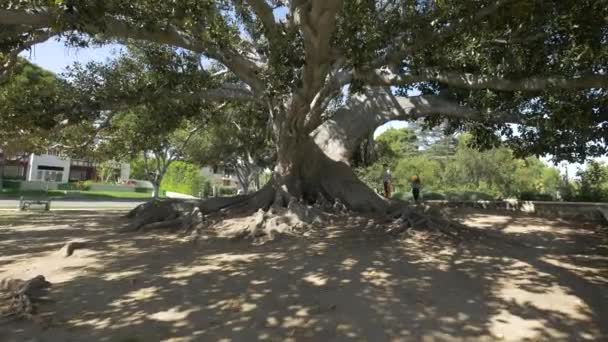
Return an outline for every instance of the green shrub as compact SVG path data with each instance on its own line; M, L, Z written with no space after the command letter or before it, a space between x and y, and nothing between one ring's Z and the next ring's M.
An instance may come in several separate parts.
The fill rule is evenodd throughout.
M221 186L223 187L219 187L219 195L222 196L232 196L236 195L237 191L236 188L231 187L227 187Z
M79 182L77 184L77 189L81 191L88 191L91 189L91 185L95 183L94 182L89 180L81 182Z
M84 191L85 189L85 187L82 182L78 181L80 182L75 182L59 184L58 186L58 190L77 191Z
M392 198L396 199L405 200L406 198L406 194L400 191L398 191L392 194Z
M3 182L3 188L6 189L15 190L19 190L21 187L21 181L4 179Z
M551 195L547 194L540 193L528 191L526 192L522 192L516 197L520 200L527 201L553 201L554 199Z
M204 197L209 197L213 195L213 188L211 182L208 180L206 179L202 182L200 192L203 198Z
M140 193L152 193L153 191L153 189L142 187L136 187L135 190L135 192Z
M493 200L496 198L493 194L479 191L465 191L459 194L459 198L460 200L469 201L488 201Z
M199 169L196 165L180 161L172 162L161 182L161 188L167 191L195 196L199 196L207 187L206 183L207 181L200 173Z
M65 183L61 184L58 184L57 187L58 190L73 190L73 183Z
M436 192L423 192L422 194L422 198L425 200L445 200L446 198L447 197L443 194Z

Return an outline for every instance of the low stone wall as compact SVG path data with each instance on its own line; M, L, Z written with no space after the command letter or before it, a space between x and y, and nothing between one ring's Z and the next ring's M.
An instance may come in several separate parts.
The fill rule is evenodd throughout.
M197 199L199 198L190 195L172 192L166 191L165 195L169 198L186 199Z
M431 206L456 208L465 207L485 209L504 210L519 211L552 218L560 218L572 220L582 220L587 221L608 223L608 203L567 202L529 201L506 200L504 201L441 201L431 200L423 202Z
M123 186L123 185L101 184L95 184L95 183L90 185L90 190L93 191L100 191L121 192L135 192L135 187Z

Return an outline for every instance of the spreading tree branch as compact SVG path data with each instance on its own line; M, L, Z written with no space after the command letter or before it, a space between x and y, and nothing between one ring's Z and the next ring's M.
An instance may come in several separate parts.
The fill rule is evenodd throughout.
M604 74L586 75L578 77L548 76L531 77L517 80L510 80L498 77L478 75L467 73L458 74L460 73L429 70L423 70L413 75L398 75L387 70L375 70L371 72L360 72L355 74L355 78L370 86L404 86L427 81L435 81L456 87L471 89L492 89L502 91L542 91L549 88L566 89L579 89L602 88L608 87L608 75Z
M108 39L125 40L130 39L148 41L182 48L195 52L201 53L223 64L255 91L262 91L264 84L257 75L261 71L257 65L229 47L220 47L213 42L199 37L194 38L172 25L161 28L144 28L136 27L121 19L105 15L100 21L102 25L96 25L85 23L82 28L83 32L93 35L100 34ZM40 28L52 29L53 16L49 11L31 12L20 10L0 10L0 25L13 26L28 26L33 29Z
M41 30L32 33L28 40L23 42L16 48L7 53L3 60L4 61L0 60L0 84L4 82L9 76L12 69L19 59L19 54L24 51L29 49L36 44L41 43L49 39L54 35L49 31L45 30Z
M51 17L45 12L36 12L21 10L12 10L0 9L0 25L20 26L22 25L29 26L33 28L45 28L50 26L52 22Z
M521 118L517 115L502 112L482 111L471 108L445 98L439 95L424 95L413 97L398 96L392 93L390 89L385 87L372 87L365 89L360 93L351 96L345 105L336 111L330 119L326 121L311 134L317 144L325 149L328 156L334 160L348 163L360 142L378 127L392 120L414 120L438 115L444 119L471 120L498 123L521 123Z
M272 7L264 0L247 0L247 3L251 6L255 13L262 23L268 35L269 34L274 34L280 30L280 26L276 22L274 16Z

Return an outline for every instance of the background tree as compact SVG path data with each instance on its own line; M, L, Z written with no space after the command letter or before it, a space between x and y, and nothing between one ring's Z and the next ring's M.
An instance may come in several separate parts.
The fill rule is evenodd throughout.
M378 151L377 153L388 160L398 157L411 156L415 155L418 151L418 140L416 135L412 130L406 129L389 129L376 139L376 147Z
M67 119L60 109L65 107L64 97L67 83L59 79L53 74L18 57L13 67L12 73L0 85L0 127L0 148L5 158L41 151L49 147L49 137L56 133L52 130L61 122ZM4 159L0 157L0 189L2 189L4 172Z
M530 157L523 159L516 158L512 150L503 146L482 151L470 146L472 138L469 134L461 134L456 138L452 136L438 137L433 145L415 139L411 144L415 146L426 146L414 155L404 150L400 153L393 151L385 151L379 154L379 161L367 167L357 169L360 177L372 187L377 187L381 182L383 168L382 163L389 162L394 172L394 183L397 189L396 198L409 198L410 187L409 180L412 175L419 175L423 184L423 194L426 199L464 199L468 200L504 198L508 197L529 200L553 200L562 195L564 184L558 170L546 165L538 158ZM391 139L401 130L389 130L379 136L376 140L383 141ZM456 141L455 147L446 149L445 141Z
M100 153L108 158L123 159L141 157L144 180L150 181L153 186L153 198L158 198L160 191L160 186L166 173L173 162L184 158L186 151L193 148L194 144L198 142L194 137L202 132L204 128L200 121L196 126L184 121L181 127L177 127L170 131L163 129L158 130L159 124L157 120L159 115L153 111L147 112L145 107L141 107L142 112L136 111L125 112L114 115L107 128L101 133L99 147ZM156 133L150 137L150 132Z
M209 76L201 67L199 58L193 54L151 44L130 45L127 51L114 61L107 63L92 63L86 66L76 65L70 69L68 74L74 87L81 89L81 95L88 98L82 101L99 103L98 114L90 123L94 130L95 150L106 159L130 159L141 155L145 178L152 183L154 188L153 197L158 198L161 181L172 162L184 158L186 151L199 141L195 137L203 132L206 124L214 111L210 107L202 105L198 100L187 97L176 97L174 93L168 93L161 91L168 87L187 93L195 90L208 80Z
M261 172L266 168L272 167L274 152L269 142L268 125L266 116L262 109L252 104L233 104L222 106L220 115L215 116L209 123L203 135L199 135L200 142L191 146L186 153L189 160L200 165L222 165L235 172L238 181L244 193L248 193L251 183L255 184L255 189L259 190L261 186L259 178Z
M608 201L608 166L602 164L591 160L584 171L579 171L577 175L580 177L580 188L578 198L579 200L593 202Z

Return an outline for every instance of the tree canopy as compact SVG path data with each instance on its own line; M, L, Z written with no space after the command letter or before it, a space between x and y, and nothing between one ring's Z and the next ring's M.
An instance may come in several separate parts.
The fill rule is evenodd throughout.
M267 103L289 117L290 124L311 131L323 121L329 105L338 95L340 86L351 84L357 88L375 86L397 86L402 90L416 88L434 96L414 106L426 106L426 110L419 108L416 114L426 115L439 114L457 119L455 125L466 126L480 137L498 131L511 135L504 122L521 123L521 134L513 138L519 150L537 153L549 152L561 159L574 160L605 153L607 61L606 6L602 0L577 0L537 2L506 0L464 2L423 0L391 1L229 1L93 1L63 0L48 2L46 7L31 1L5 1L0 11L0 23L3 27L0 43L3 53L9 57L37 42L56 36L64 36L73 44L82 45L132 39L160 43L201 54L224 65L244 87L239 90L210 87L227 98L247 98ZM283 102L285 94L290 94L288 103Z

